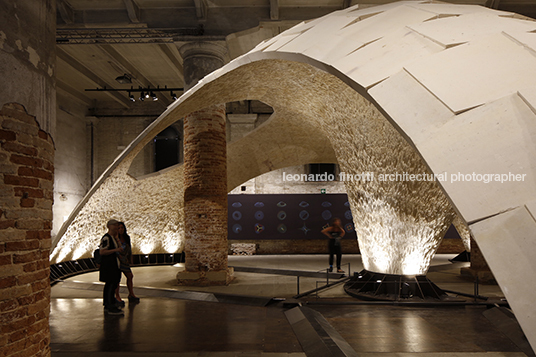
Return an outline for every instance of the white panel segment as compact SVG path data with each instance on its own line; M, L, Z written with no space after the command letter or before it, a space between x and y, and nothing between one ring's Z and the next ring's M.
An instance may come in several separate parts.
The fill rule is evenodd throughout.
M401 128L405 135L410 137L412 141L417 144L427 140L443 125L454 118L454 113L436 98L405 71L401 71L370 89L369 93L379 105L395 122L397 126Z
M522 206L512 211L501 214L470 226L474 238L513 310L527 338L532 346L536 346L536 306L531 294L536 283L536 240L535 202L528 206Z
M446 47L471 41L494 34L500 33L503 31L524 32L536 29L536 22L501 17L496 14L488 12L480 13L467 14L460 16L443 18L414 25L408 26L419 33L436 41Z
M326 59L331 60L341 58L348 55L359 48L364 44L370 43L379 39L404 27L408 24L420 23L434 16L433 14L407 6L399 6L376 15L372 16L351 24L332 35L346 39L328 52L326 51Z
M534 84L536 76L536 58L527 50L503 34L497 34L449 49L415 62L406 66L406 70L452 110L457 113L494 100L515 92L520 88L527 87Z
M535 86L531 86L531 87L520 89L518 93L520 96L532 110L532 111L536 113L536 88Z
M281 51L302 53L308 56L316 59L331 51L335 48L339 47L341 43L347 42L350 40L342 36L334 35L341 29L356 19L356 17L347 15L343 13L340 14L336 13L331 16L325 18L321 21L317 21L315 26L311 29L303 33L295 40L280 48Z
M510 37L513 41L518 43L534 53L536 56L536 32L516 31L506 30L504 32L506 36Z
M336 61L328 57L330 63L341 72L345 74L364 87L367 88L381 81L395 73L400 71L404 66L445 49L437 44L407 28L401 28L380 39Z
M458 15L476 13L484 13L505 14L509 14L508 12L504 12L488 8L483 6L477 5L466 5L443 3L425 2L410 5L416 8L434 13L440 17L452 15Z
M459 115L432 133L427 141L415 144L434 173L447 173L447 180L441 183L458 210L467 222L475 221L518 206L529 199L536 199L536 115L517 94L509 96Z

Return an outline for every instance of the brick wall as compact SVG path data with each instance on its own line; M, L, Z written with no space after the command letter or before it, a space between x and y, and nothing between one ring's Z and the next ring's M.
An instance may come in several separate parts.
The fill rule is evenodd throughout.
M93 120L93 156L94 160L93 167L93 182L98 178L117 157L150 123L155 118L139 117L132 118L112 117L106 117ZM151 173L154 169L152 160L153 150L152 144L148 144L145 148L143 152L139 154L132 164L129 173L136 177ZM92 129L88 127L88 132Z
M0 179L2 183L0 192L0 356L50 356L49 310L50 304L49 264L50 234L52 222L54 144L50 136L40 129L34 117L28 115L21 105L11 103L4 105L0 112Z

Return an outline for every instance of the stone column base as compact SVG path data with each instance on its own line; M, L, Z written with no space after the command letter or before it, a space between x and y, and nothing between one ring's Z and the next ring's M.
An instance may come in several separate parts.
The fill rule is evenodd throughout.
M461 268L460 273L463 278L465 278L469 279L473 281L478 277L478 279L479 283L486 284L497 284L497 283L491 271L489 270L479 270L469 267L465 268Z
M227 270L215 271L193 271L195 272L188 271L184 268L177 273L176 277L178 281L179 285L188 286L209 286L228 285L234 278L234 270L232 267L228 267Z

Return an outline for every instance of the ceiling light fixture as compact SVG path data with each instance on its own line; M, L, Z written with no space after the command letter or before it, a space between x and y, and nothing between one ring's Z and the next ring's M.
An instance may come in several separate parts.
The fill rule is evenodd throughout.
M139 100L143 101L146 99L152 98L153 101L158 101L159 99L155 93L160 92L165 92L169 91L171 97L173 101L177 100L178 98L174 91L179 91L184 92L184 88L168 88L166 85L163 89L158 86L156 88L152 88L149 86L145 88L141 87L141 86L136 89L131 86L130 89L123 89L107 88L105 85L103 88L85 89L85 91L110 92L114 91L117 92L126 92L128 97L130 101L137 101L132 93L140 92Z
M116 77L115 79L118 83L123 84L128 84L132 83L131 76L127 74L124 74L124 75Z

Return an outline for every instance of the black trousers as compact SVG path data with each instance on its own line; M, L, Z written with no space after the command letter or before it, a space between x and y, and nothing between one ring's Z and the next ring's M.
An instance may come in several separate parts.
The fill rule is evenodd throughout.
M329 265L332 266L333 264L334 259L334 255L336 255L336 265L339 270L341 266L342 254L341 244L336 244L335 239L329 239L328 245L329 253Z
M119 286L120 280L121 275L120 274L118 275L119 279L105 282L104 288L103 291L103 304L105 308L109 309L114 307L115 305L115 291L118 286Z

